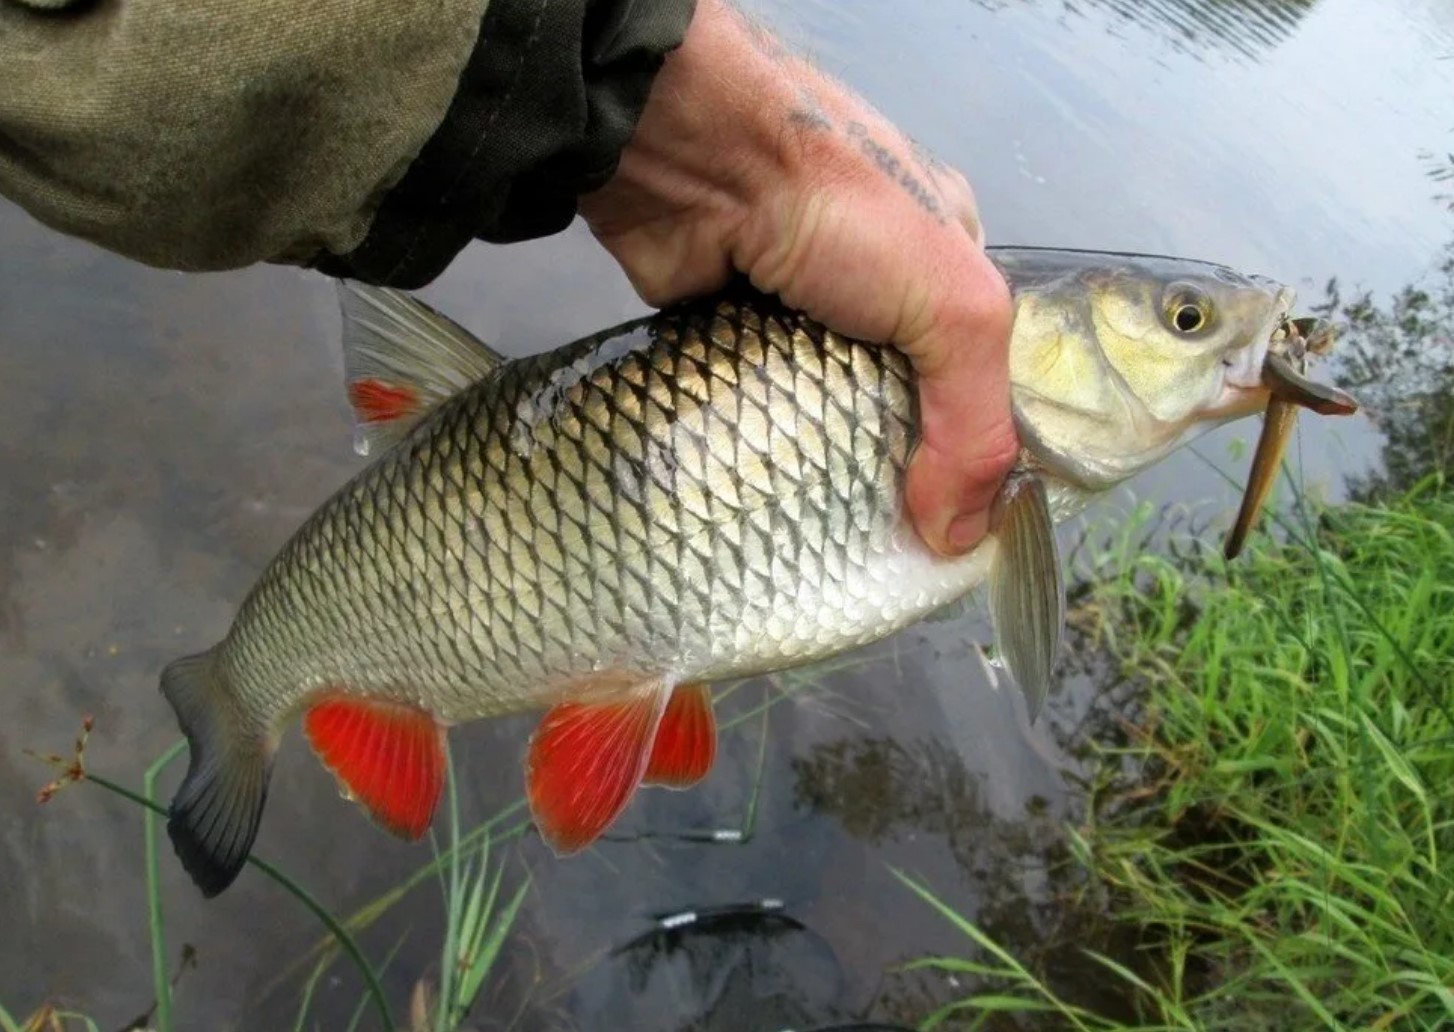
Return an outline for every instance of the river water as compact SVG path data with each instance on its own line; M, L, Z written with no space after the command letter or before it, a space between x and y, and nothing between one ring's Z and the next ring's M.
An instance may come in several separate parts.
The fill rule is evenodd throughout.
M93 769L132 787L178 732L155 683L164 662L216 639L258 572L301 519L361 464L350 449L330 284L288 268L189 277L142 268L43 229L13 207L0 205L0 812L0 1004L22 1013L49 998L120 1029L152 1001L142 825L137 807L90 786L68 789L42 808L33 795L53 773L26 753L66 751L84 713L97 719L86 756ZM797 686L793 700L756 712L788 683L748 682L726 702L719 764L706 785L690 793L646 792L619 825L617 839L563 864L529 833L496 846L507 893L531 876L517 925L469 1023L477 1029L781 1030L866 1018L910 1022L961 988L892 969L924 953L962 951L965 941L891 876L891 864L929 883L950 904L1014 943L1034 943L1048 878L1034 858L1070 805L1057 733L1077 719L1074 683L1032 728L1017 697L991 690L973 649L989 632L978 612L920 625ZM974 182L992 242L1150 251L1206 258L1281 278L1316 300L1330 278L1385 294L1421 277L1454 229L1430 172L1454 141L1454 11L1439 0L929 0L911 4L791 0L754 9ZM194 956L175 989L179 1029L291 1028L304 980L292 964L322 931L314 918L253 869L219 900L201 901L162 842L161 868L169 957ZM646 310L579 226L549 241L468 251L423 295L511 355L535 352ZM378 833L345 801L293 731L281 751L256 852L299 879L334 913L349 914L415 871L430 853ZM1210 464L1243 474L1232 453L1258 429L1254 420L1213 434L1099 505L1088 519L1113 519L1140 498L1181 505L1221 527L1237 496ZM535 716L470 726L455 734L462 819L472 826L519 800L521 749ZM438 887L426 881L361 937L375 962L401 942L383 980L401 1022L418 981L436 978L441 925ZM1338 497L1346 476L1375 468L1381 439L1367 419L1303 420L1298 452L1306 484ZM316 983L312 1013L321 1029L343 1028L360 994L359 980L341 960ZM651 935L657 915L728 906L732 916ZM675 833L747 828L743 843L706 845ZM165 796L181 776L181 762L161 777Z

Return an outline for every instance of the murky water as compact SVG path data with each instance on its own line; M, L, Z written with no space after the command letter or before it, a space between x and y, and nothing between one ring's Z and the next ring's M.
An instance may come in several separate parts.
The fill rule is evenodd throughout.
M85 712L98 719L88 754L91 766L131 786L178 733L155 682L166 660L216 639L258 571L302 518L354 469L328 283L287 269L188 277L142 269L40 228L14 208L0 206L0 736L0 1003L22 1010L50 997L116 1028L148 1009L151 997L141 824L137 808L90 786L66 791L44 808L32 796L52 774L24 750L62 751ZM909 1021L954 987L885 972L889 966L961 943L892 877L888 864L908 870L1012 941L1031 939L1045 872L1019 858L1052 835L1067 802L1051 720L1029 728L1019 700L990 690L971 646L988 633L977 616L925 624L857 657L790 702L753 714L773 687L751 682L728 702L720 766L694 793L645 792L610 843L563 864L529 834L498 849L510 889L529 871L532 884L503 965L471 1021L479 1028L784 1029L868 1016ZM1452 233L1427 156L1454 147L1454 13L1439 0L943 0L903 5L796 0L757 8L975 183L993 242L1152 250L1203 257L1287 279L1315 299L1331 277L1387 292L1419 277ZM176 992L180 1028L290 1028L302 980L289 966L321 932L313 918L252 870L222 899L203 903L162 845L169 950L196 949ZM425 295L511 354L536 351L645 310L607 258L575 230L547 242L471 250ZM348 914L426 862L429 849L395 843L358 816L292 732L282 750L257 851L309 886L333 912ZM533 716L469 727L455 737L464 818L478 822L519 799L521 750ZM440 930L437 889L425 883L363 937L375 959L403 940L384 982L402 1018L414 983L433 974ZM1222 431L1132 483L1135 495L1183 503L1212 518L1235 502L1207 459L1241 473L1228 448L1257 430L1254 422ZM1333 493L1377 461L1379 436L1362 420L1304 421L1301 452L1306 480ZM342 1028L358 997L359 980L340 962L319 982L313 1001L320 1028ZM773 905L652 935L654 914L766 901ZM672 838L672 831L739 827L756 813L745 843L708 845ZM1097 510L1101 516L1129 504L1124 492Z

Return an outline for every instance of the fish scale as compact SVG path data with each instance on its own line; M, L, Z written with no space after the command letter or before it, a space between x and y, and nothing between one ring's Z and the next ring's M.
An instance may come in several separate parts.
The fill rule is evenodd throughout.
M901 622L882 613L932 603L951 586L941 571L928 587L896 591L883 579L916 550L903 530L899 494L916 422L912 372L899 351L848 342L791 310L724 301L665 326L647 324L514 364L456 397L385 458L353 480L298 531L248 599L216 658L222 675L271 722L324 687L403 696L452 722L493 715L607 668L710 679L807 662L890 632Z

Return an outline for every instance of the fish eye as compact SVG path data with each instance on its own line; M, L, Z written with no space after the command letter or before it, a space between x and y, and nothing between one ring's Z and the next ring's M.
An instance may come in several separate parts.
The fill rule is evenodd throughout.
M1179 334L1190 336L1201 332L1210 324L1212 312L1210 299L1204 291L1190 285L1180 284L1168 291L1164 310L1167 323Z
M1203 327L1205 320L1205 316L1200 308L1193 304L1187 303L1178 307L1173 316L1173 323L1180 332L1187 333L1194 333Z

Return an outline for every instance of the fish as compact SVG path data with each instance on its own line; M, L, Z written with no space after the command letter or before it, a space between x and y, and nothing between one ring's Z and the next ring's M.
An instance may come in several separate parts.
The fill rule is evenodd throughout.
M718 748L711 685L812 663L884 638L984 588L1000 661L1037 718L1062 648L1066 600L1054 525L1214 426L1264 410L1273 394L1263 372L1296 297L1275 280L1192 259L1047 248L989 248L1014 300L1010 392L1023 451L994 503L989 535L967 555L947 558L926 547L904 512L903 482L920 435L915 370L897 348L847 338L741 281L537 355L507 359L443 313L405 292L338 280L346 390L355 418L355 448L370 461L310 515L265 567L216 645L167 664L160 685L188 742L189 767L168 808L168 833L179 861L206 898L222 893L236 878L257 837L280 736L295 722L342 790L383 829L412 842L431 826L445 776L448 728L522 710L542 713L522 752L522 779L534 826L559 857L591 847L643 787L690 788L710 774Z

